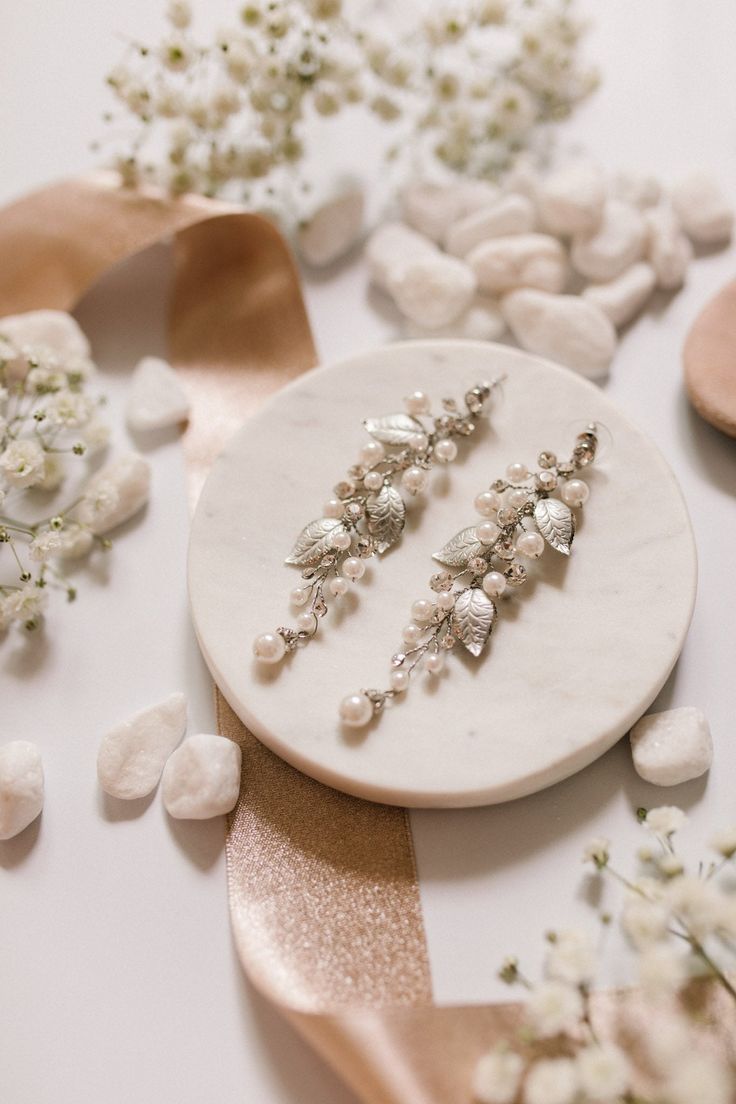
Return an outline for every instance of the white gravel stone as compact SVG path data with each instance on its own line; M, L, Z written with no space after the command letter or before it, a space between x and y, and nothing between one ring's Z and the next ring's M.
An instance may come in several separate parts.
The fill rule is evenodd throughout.
M497 301L477 295L470 306L453 322L441 327L433 329L408 322L406 329L406 336L413 339L434 338L461 338L470 340L491 341L498 340L506 330L506 324Z
M539 190L541 186L541 178L535 160L532 156L522 153L518 157L514 165L503 177L503 187L506 192L523 195L532 201L536 208Z
M117 798L129 800L141 798L152 792L158 783L166 761L180 742L186 730L187 718L187 702L183 693L175 693L161 703L139 712L129 720L113 728L102 740L98 751L97 772L100 784L107 793Z
M469 306L476 289L476 278L471 268L461 261L438 252L434 255L422 257L401 264L388 274L388 289L400 311L413 322L434 329L451 323Z
M356 183L351 183L318 207L297 230L297 243L300 254L307 263L316 267L326 266L346 254L359 239L363 230L364 196L362 188Z
M653 267L645 262L637 262L614 280L607 283L590 285L583 292L583 298L599 307L617 328L624 326L636 316L650 297L656 285L657 281Z
M686 278L688 268L693 257L693 247L683 232L678 218L669 204L663 204L645 211L645 217L648 232L647 255L656 276L658 286L665 290L675 290L682 286Z
M128 426L133 432L156 430L179 424L187 420L190 410L190 403L180 379L175 370L163 359L150 356L141 359L132 373L126 408L126 418Z
M90 353L90 345L85 335L74 318L66 312L54 310L37 310L9 316L0 319L0 333L19 346L36 344L46 346L64 357L88 357Z
M389 274L404 263L424 257L437 255L438 251L434 243L401 222L388 222L377 228L371 235L367 242L365 254L371 280L384 290L388 290Z
M488 239L508 235L528 233L535 227L535 208L527 197L516 195L508 195L489 207L485 207L464 216L450 226L445 238L445 247L450 254L463 258L477 245Z
M0 746L0 841L15 837L37 818L42 811L44 800L44 776L40 751L35 744L24 740L15 740Z
M524 349L553 360L592 379L606 375L616 347L616 333L612 323L599 307L580 297L569 295L557 295L535 290L525 289L510 293L500 302L503 314L516 339Z
M634 766L638 774L645 780L659 786L677 785L699 777L710 768L713 756L712 737L707 719L700 709L685 707L647 715L637 722L631 730L630 737Z
M659 202L662 196L662 188L658 178L648 174L632 172L621 172L614 178L612 190L614 197L642 210L654 206Z
M410 226L437 243L442 242L451 224L464 215L495 202L501 195L499 188L484 181L468 180L448 185L418 182L409 185L402 194L402 209L405 220Z
M733 206L728 201L715 178L709 173L700 171L686 174L673 183L671 190L671 198L674 209L686 233L696 244L707 245L721 244L730 240L733 228L734 214Z
M572 265L581 275L595 281L604 282L614 279L642 257L647 239L646 226L641 212L630 205L617 200L609 200L605 205L601 225L594 233L574 237L571 252Z
M457 218L491 205L499 200L502 195L501 189L496 185L487 181L469 178L458 180L449 186L457 204Z
M241 751L238 745L225 737L209 734L197 734L188 737L168 760L164 770L162 788L164 804L170 816L180 819L206 819L228 813L235 805L239 796L241 769Z
M542 182L537 199L540 217L544 228L555 234L564 235L588 234L597 230L602 221L606 196L606 185L603 173L597 166L585 161L575 161L552 173Z
M564 288L568 272L565 250L556 239L544 234L530 233L491 239L475 247L465 259L474 271L481 289L492 294L501 294L519 288L527 287L552 292L559 292Z
M84 491L85 499L76 511L76 518L98 535L106 533L128 520L144 506L149 497L151 468L147 460L138 453L131 452L116 459L98 471L89 481ZM113 487L117 495L117 502L114 508L98 515L92 505L96 490L107 486Z

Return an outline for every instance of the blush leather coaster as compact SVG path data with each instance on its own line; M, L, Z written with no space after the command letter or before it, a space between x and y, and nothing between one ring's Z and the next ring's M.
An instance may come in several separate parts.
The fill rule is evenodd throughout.
M695 410L706 420L725 434L736 438L736 280L727 285L709 302L696 319L685 342L683 360L687 394Z

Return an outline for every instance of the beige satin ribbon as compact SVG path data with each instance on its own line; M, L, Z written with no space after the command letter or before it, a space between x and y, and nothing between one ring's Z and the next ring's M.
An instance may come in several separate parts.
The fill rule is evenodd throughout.
M408 820L404 810L372 804L338 793L300 774L256 742L216 690L218 729L244 748L241 799L229 820L227 840L228 882L233 932L243 966L257 987L272 999L367 1104L468 1104L473 1064L496 1038L514 1034L520 1022L519 1005L438 1008L433 1006L428 955ZM174 200L152 191L144 194L119 190L111 177L98 177L53 185L0 211L0 315L43 307L72 309L86 290L114 263L174 234L175 274L170 323L171 358L185 376L195 407L184 441L195 498L206 471L226 438L271 392L315 363L315 353L293 263L279 233L265 220L219 203L192 198ZM715 994L719 1046L734 1045L734 1009ZM604 994L595 997L595 1016L612 1018L636 995Z

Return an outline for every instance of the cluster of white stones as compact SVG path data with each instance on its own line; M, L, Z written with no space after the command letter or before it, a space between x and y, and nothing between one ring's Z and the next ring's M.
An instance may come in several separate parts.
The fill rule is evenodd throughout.
M414 182L402 194L402 219L380 225L367 242L366 257L372 281L391 297L406 319L408 337L461 337L484 340L500 340L508 331L524 349L560 362L592 379L606 375L617 346L617 332L637 315L657 288L671 293L683 285L695 247L707 248L727 244L732 234L734 211L711 174L693 171L677 179L667 189L654 177L624 173L610 180L599 166L587 160L574 160L544 175L523 163L499 185L474 180L445 184Z

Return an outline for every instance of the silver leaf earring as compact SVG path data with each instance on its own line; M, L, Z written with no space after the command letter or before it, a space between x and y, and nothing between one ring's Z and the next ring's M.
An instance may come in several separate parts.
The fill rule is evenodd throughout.
M446 569L432 576L429 583L434 597L417 599L411 606L412 621L403 629L403 646L391 659L390 687L386 690L364 689L343 699L338 710L342 723L350 727L362 727L380 714L389 701L408 690L412 674L419 669L434 677L443 670L446 655L459 644L477 658L486 646L498 616L497 600L510 588L520 588L529 577L524 561L538 560L547 545L562 555L570 556L576 528L575 509L582 507L589 497L589 487L576 473L594 461L598 444L597 426L590 424L576 439L570 460L561 462L548 450L538 454L539 470L532 474L522 462L509 465L504 479L498 479L476 497L474 507L482 519L461 530L432 557Z
M290 593L293 606L302 607L294 628L283 626L257 637L252 647L255 658L271 665L315 636L322 618L327 614L329 597L339 599L365 572L365 560L385 552L399 541L405 525L406 504L395 483L413 497L428 487L429 473L436 461L446 465L457 457L458 447L455 438L469 437L475 430L475 418L482 414L498 381L476 385L464 394L464 409L454 399L443 399L443 414L431 416L429 395L417 390L405 400L405 412L367 419L363 425L372 439L361 448L358 462L334 488L334 496L324 505L323 516L309 523L300 533L286 563L302 569L302 584Z

